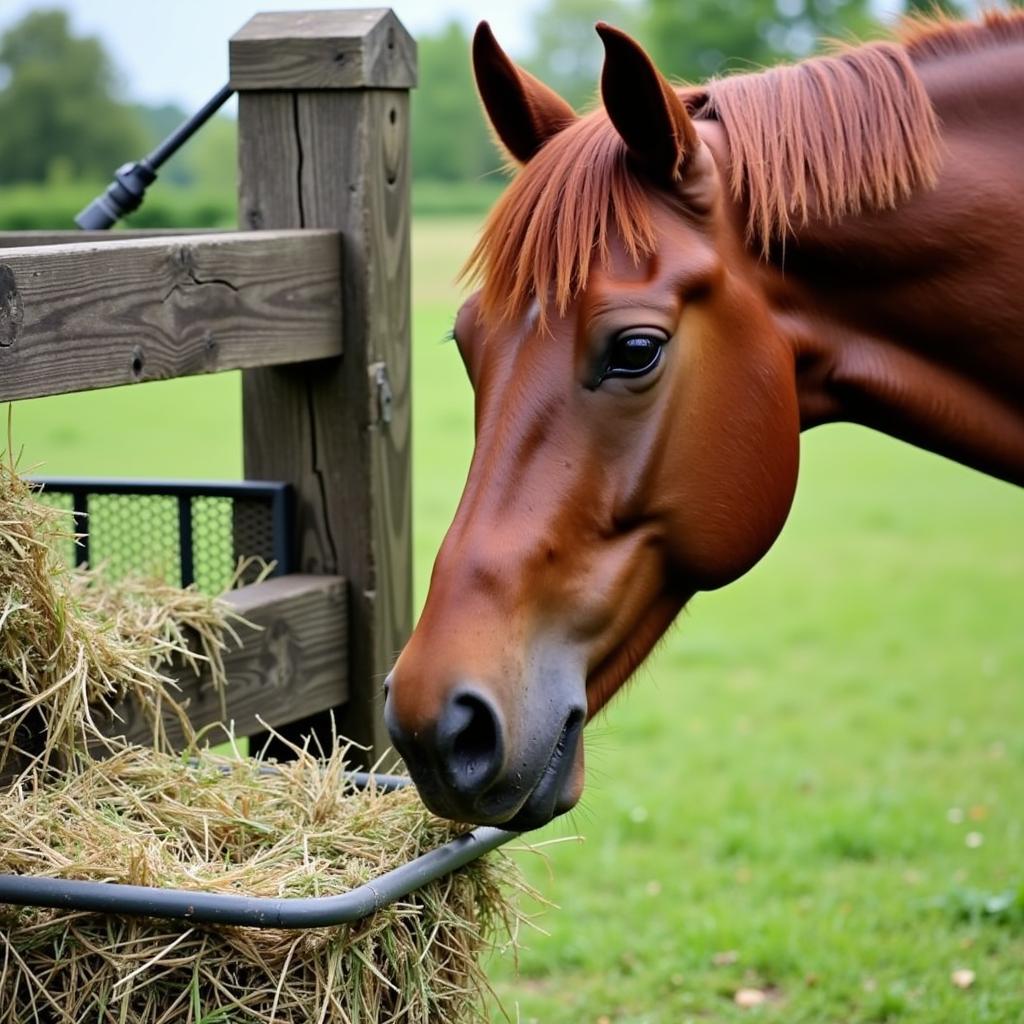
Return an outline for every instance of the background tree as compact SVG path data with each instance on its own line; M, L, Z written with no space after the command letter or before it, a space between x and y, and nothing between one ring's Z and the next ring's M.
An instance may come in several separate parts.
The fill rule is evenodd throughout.
M494 172L500 165L501 161L482 114L471 68L470 41L466 30L459 22L451 21L438 34L421 36L418 41L419 87L412 93L412 158L414 175L419 178L447 181L472 180Z
M806 56L820 48L820 40L831 39L868 38L879 33L879 25L872 13L870 0L684 0L646 0L645 38L652 55L664 73L695 83L722 71L752 69Z
M604 51L594 28L596 22L602 20L642 38L644 34L643 9L619 0L549 0L532 18L533 48L524 62L529 69L554 89L578 110L590 104L597 95ZM671 0L678 4L685 0Z
M0 93L0 128L4 142L0 149L0 182L43 181L53 172L62 177L105 179L120 162L139 156L146 140L138 117L130 107L114 98L116 79L110 62L98 38L73 36L65 11L32 11L0 37L0 65L8 82Z

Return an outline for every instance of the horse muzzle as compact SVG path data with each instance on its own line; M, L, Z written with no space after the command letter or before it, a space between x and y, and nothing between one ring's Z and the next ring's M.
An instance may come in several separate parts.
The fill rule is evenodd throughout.
M402 757L426 806L440 816L479 825L495 825L519 832L539 827L575 805L582 787L582 734L586 711L584 685L551 685L540 701L522 700L518 722L510 723L497 700L481 685L465 681L452 688L435 719L412 729L403 724L391 674L386 684L385 717L394 747Z

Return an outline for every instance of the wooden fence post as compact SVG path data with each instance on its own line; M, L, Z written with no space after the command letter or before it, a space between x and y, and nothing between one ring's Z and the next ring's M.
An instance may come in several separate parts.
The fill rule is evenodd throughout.
M383 678L412 627L411 496L409 89L416 83L415 43L390 9L257 14L230 41L231 83L239 92L239 186L241 226L248 228L334 228L342 231L342 356L299 366L245 371L243 381L245 477L292 481L297 495L297 568L299 572L341 574L349 583L349 700L333 711L340 733L368 747L366 762L373 762L389 746L381 715ZM330 738L324 714L284 729L291 738L315 731L326 748Z

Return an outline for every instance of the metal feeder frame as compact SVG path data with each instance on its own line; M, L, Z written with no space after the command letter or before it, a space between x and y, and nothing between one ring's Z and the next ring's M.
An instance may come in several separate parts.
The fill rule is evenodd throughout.
M492 827L478 827L344 894L322 897L274 898L24 875L0 875L0 903L118 915L180 920L201 924L283 929L305 929L331 927L358 921L510 841L519 834ZM354 772L348 777L358 789L373 786L390 792L410 784L406 777Z

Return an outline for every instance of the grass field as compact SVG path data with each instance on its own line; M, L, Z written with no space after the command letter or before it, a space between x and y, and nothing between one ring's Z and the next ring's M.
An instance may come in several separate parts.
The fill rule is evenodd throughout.
M586 837L548 850L551 873L538 856L523 857L532 881L562 909L547 911L539 921L548 934L527 933L517 978L507 956L492 964L493 982L512 1020L545 1024L674 1024L755 1019L776 1022L1024 1022L1024 493L861 430L831 426L805 437L801 488L788 528L772 552L747 578L719 593L699 597L636 681L587 732L588 784L582 808L537 838ZM28 463L44 461L49 472L202 476L240 474L237 378L223 377L24 404L15 410L15 431ZM416 225L414 266L415 530L417 588L421 599L432 558L458 497L471 447L470 397L454 346L439 343L458 303L450 278L471 244L471 223L433 219ZM760 1008L744 1010L733 999L745 987L767 996ZM950 978L955 969L974 971L974 984L960 989Z

